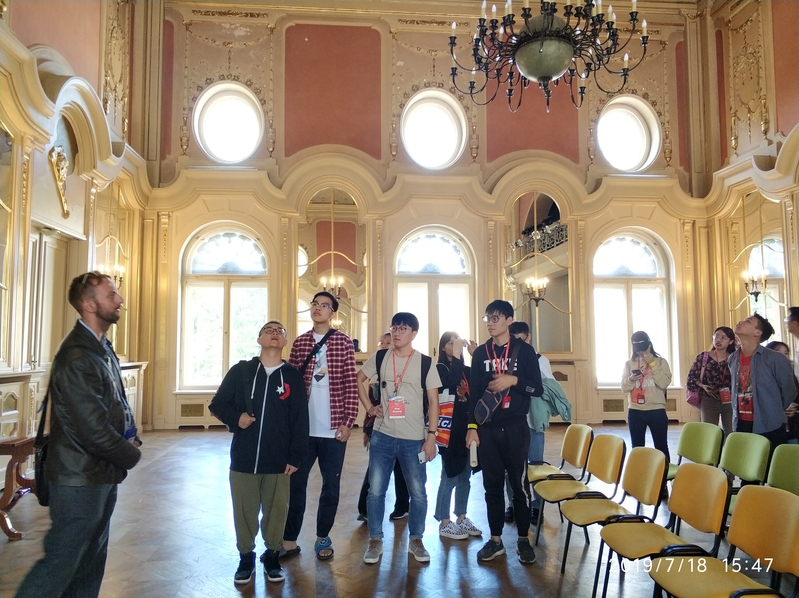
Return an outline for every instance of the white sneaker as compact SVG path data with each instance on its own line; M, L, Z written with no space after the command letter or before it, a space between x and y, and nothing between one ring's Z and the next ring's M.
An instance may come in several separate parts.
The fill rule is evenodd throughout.
M383 552L383 543L381 539L370 538L368 542L368 546L363 558L363 561L368 564L375 564L380 560L380 556Z
M457 523L461 530L466 533L470 536L481 536L482 532L467 516L463 520Z
M439 528L439 536L460 540L469 538L469 534L464 530L455 521L451 521L444 526Z

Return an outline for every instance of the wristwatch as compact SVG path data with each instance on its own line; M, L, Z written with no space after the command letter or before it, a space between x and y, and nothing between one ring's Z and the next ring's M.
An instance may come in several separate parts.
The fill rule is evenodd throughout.
M427 434L436 436L436 437L438 436L438 432L437 430L433 431L434 430L429 430L428 429Z

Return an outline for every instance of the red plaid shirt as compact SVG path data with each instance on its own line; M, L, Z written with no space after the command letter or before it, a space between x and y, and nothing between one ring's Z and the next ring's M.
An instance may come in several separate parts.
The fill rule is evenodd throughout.
M353 343L347 335L341 332L337 331L328 338L325 343L328 367L331 420L331 429L335 429L342 425L352 428L358 413L359 396L358 392ZM289 363L294 367L299 369L316 343L314 338L312 329L296 338L292 346L289 359ZM310 395L310 387L316 359L315 354L311 359L304 374L306 390Z

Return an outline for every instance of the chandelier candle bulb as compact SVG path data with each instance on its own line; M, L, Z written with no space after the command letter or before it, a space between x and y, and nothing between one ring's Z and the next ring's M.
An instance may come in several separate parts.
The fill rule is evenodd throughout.
M642 37L647 36L647 23L646 19L643 19L642 24L642 31L641 33Z
M632 0L632 5L631 12L637 12L637 0Z
M624 58L624 68L625 70L628 69L629 63L629 57L628 53L625 53Z
M523 5L524 8L529 8L529 0L524 0Z
M496 20L496 5L492 5L492 20Z
M602 14L602 0L597 0L596 9L596 13L598 14Z
M482 19L486 19L486 7L487 5L486 0L483 0L481 7L481 17Z

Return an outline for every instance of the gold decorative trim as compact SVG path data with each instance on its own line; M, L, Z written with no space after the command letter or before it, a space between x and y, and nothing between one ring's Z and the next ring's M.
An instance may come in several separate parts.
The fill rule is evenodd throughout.
M268 18L269 14L267 13L262 13L246 11L228 10L214 10L192 9L192 15L197 16L222 17L249 18Z
M418 25L427 26L450 27L453 21L450 21L438 19L398 19L398 24L403 25ZM468 21L459 21L456 26L468 28L473 27L473 24Z
M70 215L66 198L66 181L69 165L69 161L63 147L61 145L52 147L48 155L62 207L63 217L67 219Z

